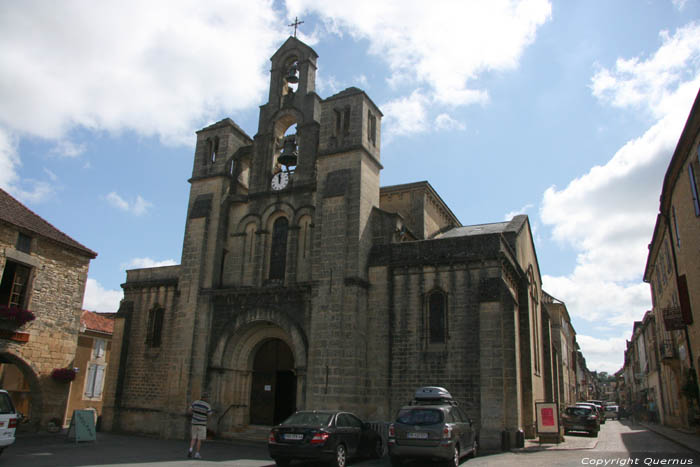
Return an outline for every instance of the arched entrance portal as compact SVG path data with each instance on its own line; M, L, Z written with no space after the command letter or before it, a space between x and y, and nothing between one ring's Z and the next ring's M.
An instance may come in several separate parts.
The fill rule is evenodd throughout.
M275 338L266 340L257 348L254 358L250 402L250 424L265 425L273 425L279 423L296 410L296 376L294 372L294 359L292 351L284 341Z

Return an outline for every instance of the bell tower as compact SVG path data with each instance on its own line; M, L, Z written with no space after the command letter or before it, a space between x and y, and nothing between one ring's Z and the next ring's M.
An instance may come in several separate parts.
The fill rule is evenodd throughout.
M321 100L315 92L315 82L317 53L295 37L290 37L271 58L270 84L268 102L261 106L257 133L255 137L254 167L251 176L251 192L262 192L281 189L302 189L314 183L315 170L321 115ZM273 177L281 172L285 175L278 175L278 183L273 187Z

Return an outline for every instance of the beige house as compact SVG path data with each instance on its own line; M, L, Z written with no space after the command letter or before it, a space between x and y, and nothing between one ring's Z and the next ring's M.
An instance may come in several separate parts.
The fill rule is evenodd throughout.
M63 423L65 425L69 425L74 410L94 410L96 418L102 414L103 392L107 366L111 349L111 341L114 324L114 313L99 313L83 310L80 322L80 331L74 364L78 371L75 379L71 384L70 393Z
M695 316L700 308L700 196L700 92L696 98L664 178L658 214L643 279L650 284L653 306L652 314L657 324L657 349L660 363L659 384L665 394L661 399L661 417L665 423L675 426L686 426L697 422L690 414L698 409L698 379L697 374L700 363L700 316Z
M27 208L5 191L0 188L0 386L8 390L16 404L29 420L29 425L35 428L43 428L53 419L61 420L65 412L77 347L82 303L90 260L96 257L96 253L70 238Z

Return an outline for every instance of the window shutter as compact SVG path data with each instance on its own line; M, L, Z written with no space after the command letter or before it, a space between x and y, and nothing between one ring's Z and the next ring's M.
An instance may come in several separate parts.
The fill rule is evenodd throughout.
M93 397L101 397L103 387L105 367L104 365L96 365L95 368L96 369L95 374L94 386Z
M89 397L93 397L94 391L94 387L96 372L96 365L91 364L88 369L87 382L85 388L85 396Z

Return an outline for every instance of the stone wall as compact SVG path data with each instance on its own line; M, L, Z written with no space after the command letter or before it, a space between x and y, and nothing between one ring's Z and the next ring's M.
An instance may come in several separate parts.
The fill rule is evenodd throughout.
M56 368L72 368L77 346L82 305L90 258L83 253L38 236L33 236L30 253L24 253L15 249L18 231L12 226L0 223L0 271L4 271L8 259L32 268L26 308L33 312L36 319L18 328L5 321L0 321L0 328L29 334L28 342L18 342L4 337L0 339L0 353L6 360L16 364L30 383L32 403L31 421L44 428L49 420L55 417L62 419L65 410L70 384L55 382L49 375Z

